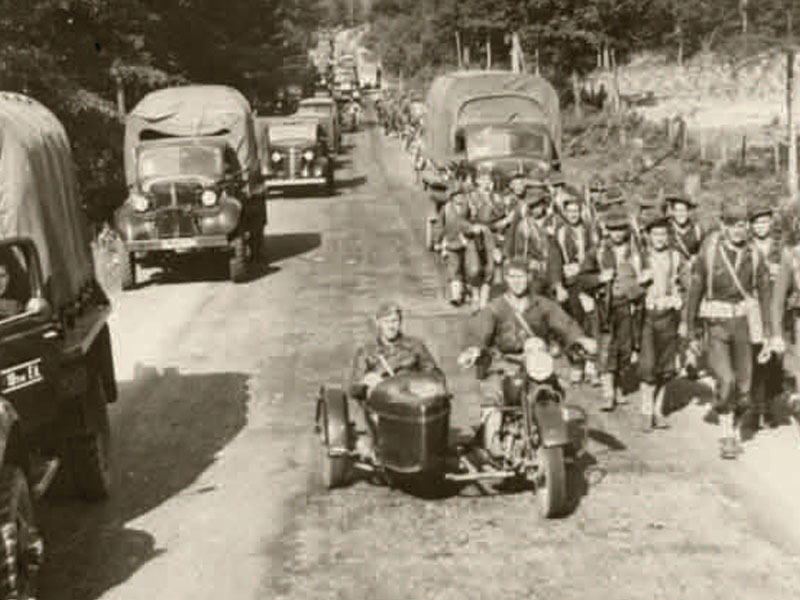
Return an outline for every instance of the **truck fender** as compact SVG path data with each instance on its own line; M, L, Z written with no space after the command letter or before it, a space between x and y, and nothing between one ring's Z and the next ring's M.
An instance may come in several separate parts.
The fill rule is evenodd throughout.
M3 464L15 464L20 466L26 475L30 475L30 465L28 448L19 423L19 416L11 403L3 397L0 397L0 456L2 456Z
M533 405L533 414L539 428L539 434L542 446L547 447L565 445L569 443L568 427L560 404L556 402L537 402L535 398L532 399Z

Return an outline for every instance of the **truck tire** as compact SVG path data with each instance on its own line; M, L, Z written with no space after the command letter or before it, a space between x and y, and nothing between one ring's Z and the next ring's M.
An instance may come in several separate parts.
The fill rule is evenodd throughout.
M244 281L247 272L246 244L241 234L235 237L232 244L232 253L229 259L228 268L229 266L229 278L236 283Z
M0 598L32 598L36 595L37 579L43 556L43 543L37 528L31 495L27 480L21 468L12 464L5 464L0 471L0 554L0 565Z
M74 436L68 439L65 458L77 495L87 501L98 501L106 499L110 495L111 487L110 426L108 415L105 388L100 374L96 373L93 378L92 385L88 393L96 395L93 401L98 403L102 411L102 420L96 431Z
M122 250L120 261L121 279L121 286L123 290L129 290L134 288L137 282L136 271L136 263L133 253Z

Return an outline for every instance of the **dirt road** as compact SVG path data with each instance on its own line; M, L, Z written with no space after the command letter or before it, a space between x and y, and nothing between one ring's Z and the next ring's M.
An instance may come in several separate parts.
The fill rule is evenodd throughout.
M445 369L456 398L454 425L464 429L477 418L476 383L455 365L466 315L444 306L437 266L421 245L422 222L428 206L410 182L409 163L396 142L371 129L349 137L335 197L294 197L272 200L266 250L270 264L251 282L235 286L219 279L207 263L177 277L154 273L139 289L115 297L114 335L122 397L112 410L117 470L114 497L105 504L88 507L57 496L40 506L49 552L43 591L44 599L247 598L548 598L569 599L738 598L775 600L800 596L800 545L784 523L797 521L797 512L775 516L772 506L788 511L797 507L771 488L755 494L749 475L773 460L756 449L743 464L720 464L713 438L690 407L674 417L672 430L647 436L634 430L635 406L601 417L594 390L577 399L590 410L590 457L583 466L586 488L569 517L549 522L538 518L531 493L482 496L472 487L438 500L425 500L363 482L333 493L322 493L314 482L315 448L310 434L314 395L320 384L345 377L355 345L369 335L368 318L380 300L396 299L407 309L406 331L423 336Z

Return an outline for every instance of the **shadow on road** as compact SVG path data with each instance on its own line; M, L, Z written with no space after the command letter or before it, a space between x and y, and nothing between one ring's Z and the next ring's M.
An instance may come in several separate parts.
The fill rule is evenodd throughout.
M321 237L319 233L313 232L303 232L301 233L295 233L268 235L266 237L264 247L264 255L266 260L270 263L276 262L301 255L316 249L321 246Z
M664 393L663 413L667 415L677 412L683 409L694 401L700 404L707 404L711 401L713 394L712 389L706 385L698 381L684 378L678 378L669 383L665 388Z
M367 177L362 175L358 175L348 179L335 179L335 186L337 190L354 189L363 186L367 181Z
M45 537L47 558L43 574L41 597L93 600L111 588L125 581L146 563L170 549L157 547L154 538L147 532L128 525L130 521L185 493L198 494L211 490L200 489L184 492L214 461L217 455L246 424L247 376L236 373L181 375L175 370L160 375L153 369L140 369L136 380L120 384L120 400L112 408L112 432L114 443L115 478L112 498L106 502L92 505L68 498L63 493L41 503L39 512Z

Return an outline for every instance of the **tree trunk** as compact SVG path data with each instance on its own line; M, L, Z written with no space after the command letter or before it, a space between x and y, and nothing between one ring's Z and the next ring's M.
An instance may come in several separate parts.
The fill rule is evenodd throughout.
M572 83L574 102L574 113L576 118L580 120L583 116L581 101L581 90L579 80L577 73L573 70L572 77Z
M795 55L794 51L790 49L787 53L786 105L788 132L789 149L788 156L788 184L791 204L796 206L798 199L798 176L796 126L793 113L794 97L794 69Z

